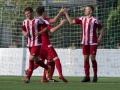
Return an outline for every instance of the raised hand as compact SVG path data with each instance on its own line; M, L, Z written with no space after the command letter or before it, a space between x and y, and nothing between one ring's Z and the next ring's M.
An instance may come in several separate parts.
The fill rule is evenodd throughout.
M65 13L67 13L67 9L65 7L63 11Z
M62 13L64 13L64 7L62 7L59 12Z
M60 23L61 25L65 24L66 20L67 19L62 19L62 17Z

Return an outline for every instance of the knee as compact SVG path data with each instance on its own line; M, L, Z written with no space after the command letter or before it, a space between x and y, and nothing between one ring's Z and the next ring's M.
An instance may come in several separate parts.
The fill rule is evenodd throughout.
M89 56L84 56L84 60L86 61L89 61Z
M94 56L91 56L91 61L95 61L96 60Z

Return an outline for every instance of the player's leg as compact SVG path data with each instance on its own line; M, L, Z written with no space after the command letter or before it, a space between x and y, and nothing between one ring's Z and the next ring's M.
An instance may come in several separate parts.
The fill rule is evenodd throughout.
M89 54L90 52L89 45L82 45L82 48L83 52L82 50L84 57L84 68L85 76L83 80L80 82L90 82L90 78L89 73L90 75L89 71L90 67L89 60Z
M26 79L21 80L27 83L27 81L25 80L29 79L29 81L32 74L34 67L34 62L38 64L40 66L46 69L46 73L48 73L49 75L50 67L48 67L48 66L44 64L44 62L38 59L40 48L40 46L36 46L28 49L30 49L30 55L31 53L30 57L30 61L29 68L27 72Z
M64 77L62 73L62 68L60 60L58 57L54 57L53 59L55 63L56 68L59 74L58 78L59 76L59 79L63 80L63 82L68 82Z
M46 55L47 60L54 60L55 64L51 62L52 64L51 64L53 68L53 71L54 71L54 67L56 66L56 68L59 74L60 79L62 79L64 82L67 82L67 80L64 77L62 73L62 67L61 67L61 64L57 54L54 48L53 48L53 46L51 46L47 48L47 54ZM54 66L54 65L56 65ZM53 73L53 72L52 72ZM51 74L52 75L52 74ZM52 76L51 76L52 77Z
M40 51L38 56L39 60L40 60L44 62L45 60L42 47L41 46ZM35 63L34 64L34 69L37 69L39 66L39 64Z
M35 49L31 52L36 52L34 51L38 49L39 50L40 49L40 53L38 50L37 55L39 57L34 60L38 60L34 62L34 69L36 69L40 66L44 68L45 68L45 71L47 67L46 66L44 63L45 59L44 58L43 52L42 54L43 51L40 47L39 49L37 48L33 48ZM26 75L27 75L28 69L25 70ZM39 58L40 61L38 61ZM41 61L42 61L42 62L41 63Z
M41 81L42 82L47 82L45 81L50 82L58 82L58 81L53 79L53 77L52 79L55 67L55 63L54 60L51 59L57 55L58 54L54 53L54 49L51 45L51 47L46 47L44 48L43 46L42 51L42 57L44 58L41 59L46 59L47 61L47 63L46 64L52 67L51 68L51 69L48 77L46 79L46 74L44 71L43 76L43 77ZM43 57L43 56L44 56L45 57Z
M44 62L45 60L44 53L43 55L44 50L41 46L39 54L38 58L40 58L38 59ZM39 66L39 64L35 63L34 64L34 69L37 69Z
M27 71L27 73L26 78L21 81L24 81L25 83L29 83L31 75L32 75L34 68L34 62L38 64L40 66L46 69L45 70L46 75L48 75L49 77L50 68L52 68L44 64L45 63L37 58L39 57L31 56L31 58L29 68ZM34 60L34 61L33 62L33 60ZM29 80L29 81L28 82L28 80Z
M43 78L42 76L41 82L48 82L47 79L45 70L44 68L43 74ZM48 66L50 65L46 63L47 67ZM44 58L44 60L45 60L45 59Z
M40 60L37 58L35 62L38 64L39 64L39 66L43 67L45 70L46 76L50 76L49 75L51 68L51 67L46 65L42 60Z
M30 53L29 62L29 68L27 69L27 73L25 78L21 80L24 81L22 82L29 83L30 82L30 78L32 74L34 66L34 62L33 58L34 58L32 51L33 47L30 47L28 48Z
M50 61L51 62L47 61L48 65L52 66L51 67L51 69L49 77L48 77L50 80L53 79L53 76L55 68L55 64L54 60L50 60Z
M28 83L30 82L30 79L33 72L34 66L34 60L33 62L34 56L30 55L29 60L29 68L28 68L26 77L23 79L22 80L23 82Z
M38 68L39 66L40 65L34 62L34 70ZM25 72L26 76L27 74L29 69L26 69Z
M54 60L56 68L59 74L59 79L61 79L65 82L68 82L64 77L62 73L62 69L60 61L60 59L59 59L57 54L54 48L52 47L54 46L52 46L48 48L48 53L47 60L52 60L50 59Z
M41 80L41 82L60 82L52 78L53 76L54 71L55 67L55 64L53 60L47 60L47 61L46 65L51 66L51 69L48 77L46 77L45 69L43 75L43 76Z
M97 49L97 45L91 45L90 48L90 54L92 65L94 76L92 81L95 82L97 82L98 78L97 77L97 66L96 55Z

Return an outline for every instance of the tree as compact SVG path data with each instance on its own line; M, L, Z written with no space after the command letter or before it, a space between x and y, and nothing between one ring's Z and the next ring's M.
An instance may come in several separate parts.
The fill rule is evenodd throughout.
M39 1L41 0L2 0L0 3L0 8L2 8L1 11L2 14L0 14L0 17L2 17L1 21L3 25L1 26L3 26L2 30L4 31L5 29L10 34L13 36L8 39L10 39L8 44L8 45L12 44L11 45L15 44L18 48L19 47L21 46L21 30L22 22L25 17L24 13L24 9L26 6L30 6L34 9L37 9L35 8L39 5L41 5L43 4ZM10 43L10 41L11 41L13 42Z
M117 8L111 11L109 14L107 21L107 29L109 30L109 34L110 38L109 37L110 41L109 39L111 46L112 44L114 48L115 45L115 49L117 45L120 45L119 41L120 43L120 0L118 0Z

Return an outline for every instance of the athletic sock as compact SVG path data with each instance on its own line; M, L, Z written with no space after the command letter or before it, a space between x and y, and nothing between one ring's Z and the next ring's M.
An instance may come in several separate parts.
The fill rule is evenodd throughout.
M54 62L50 62L51 70L50 69L50 74L48 78L51 79L52 79L55 68L55 62L53 61Z
M26 78L29 78L29 80L33 72L34 66L34 61L33 60L29 60L29 67Z
M42 80L46 80L47 79L46 76L46 70L44 69ZM46 65L49 66L50 66L50 62L47 62Z
M59 59L57 59L53 62L55 62L55 65L58 71L60 77L64 76L62 74L62 69L61 64Z
M95 60L92 61L92 66L94 74L94 76L97 76L97 61Z
M84 70L86 77L89 77L89 67L90 69L89 61L84 61Z

